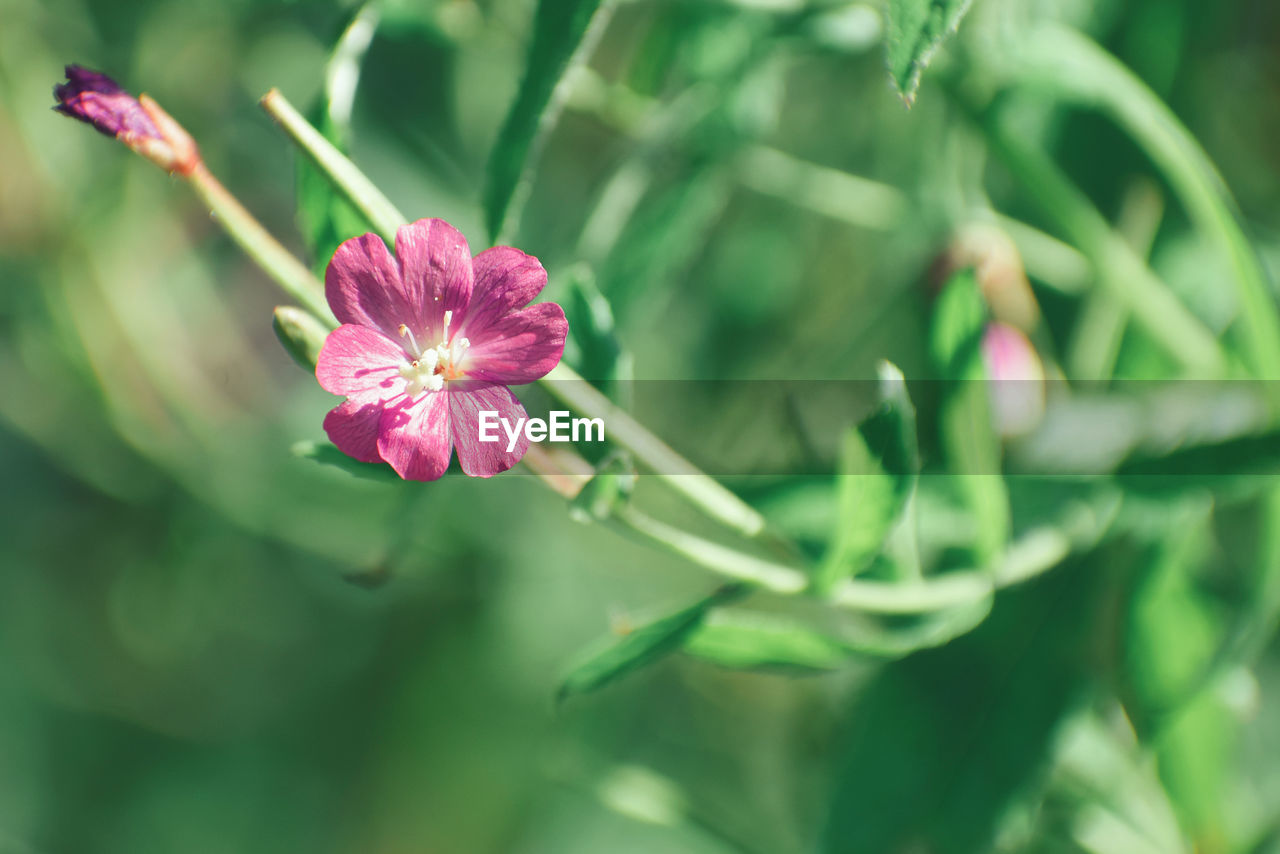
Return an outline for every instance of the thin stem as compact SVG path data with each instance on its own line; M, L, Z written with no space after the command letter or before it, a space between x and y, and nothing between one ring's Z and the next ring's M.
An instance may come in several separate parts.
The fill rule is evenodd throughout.
M286 132L295 143L365 217L386 242L393 243L397 229L407 221L405 217L383 193L340 151L334 146L301 115L278 90L273 88L261 100L261 106Z
M809 580L806 574L795 569L752 556L689 533L653 518L629 505L618 509L610 519L612 523L631 531L700 566L732 579L750 582L770 591L785 595L794 595L808 588Z
M999 590L1033 579L1058 565L1070 552L1070 544L1065 534L1045 527L1028 533L1008 547L993 571L961 570L916 581L879 581L850 579L837 584L826 601L851 610L890 615L927 614L978 603ZM793 595L810 590L810 577L800 570L740 552L654 519L629 505L616 512L609 523L634 533L713 572L740 581L747 581L776 594Z
M732 492L698 469L633 419L627 412L616 405L562 362L540 381L553 395L583 415L603 418L611 441L630 452L658 476L715 520L749 538L758 538L767 531L764 517Z
M325 300L323 285L298 259L278 242L201 163L186 177L192 187L209 208L213 216L244 251L290 296L333 327L337 324Z
M1172 293L1119 234L1115 233L1089 200L1046 155L1030 146L1007 128L995 109L973 111L991 146L1017 179L1029 188L1042 209L1094 264L1097 282L1130 311L1144 331L1187 370L1197 377L1220 377L1226 373L1226 359L1214 335Z
M1038 30L1026 43L1016 70L1020 86L1036 76L1047 82L1056 97L1102 110L1129 133L1161 169L1199 230L1219 245L1235 273L1233 280L1240 303L1238 331L1243 349L1254 375L1265 380L1280 376L1280 314L1258 257L1241 227L1232 195L1207 154L1178 118L1130 69L1088 38L1070 29L1054 26Z

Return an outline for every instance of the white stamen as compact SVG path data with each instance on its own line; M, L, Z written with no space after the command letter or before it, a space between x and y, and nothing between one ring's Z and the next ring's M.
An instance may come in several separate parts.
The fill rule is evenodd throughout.
M407 325L402 323L398 328L399 335L402 337L407 337L413 353L420 354L421 350L414 335Z

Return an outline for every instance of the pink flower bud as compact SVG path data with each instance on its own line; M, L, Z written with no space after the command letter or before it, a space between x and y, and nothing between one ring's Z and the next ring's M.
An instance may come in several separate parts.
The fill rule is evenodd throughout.
M133 150L170 172L189 174L200 164L200 158L195 143L186 132L153 101L145 95L135 98L106 75L70 64L65 70L69 82L55 86L56 111L92 125L103 134L114 137Z
M1043 416L1045 405L1045 376L1043 366L1031 342L1017 328L993 321L987 326L982 343L983 358L990 386L994 423L1001 436L1008 437L1026 434L1036 427Z

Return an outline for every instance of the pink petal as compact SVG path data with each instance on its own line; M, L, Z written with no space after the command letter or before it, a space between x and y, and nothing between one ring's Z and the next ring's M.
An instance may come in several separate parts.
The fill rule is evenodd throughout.
M373 391L381 392L376 396L386 399L401 393L406 381L399 375L399 367L408 361L400 345L374 329L354 324L344 324L329 334L318 357L316 375L321 387L334 394L349 395Z
M556 303L541 303L508 314L471 337L463 368L469 378L508 385L516 385L531 382L543 376L558 364L563 352L568 326L563 310Z
M474 288L467 314L457 331L459 335L475 336L512 311L528 304L546 285L547 273L537 258L512 247L498 246L482 252L473 259Z
M439 343L443 332L443 313L451 309L460 320L471 298L473 285L472 259L467 241L460 232L442 219L424 219L399 228L396 238L396 253L407 296L412 308L412 318L400 321L410 325L424 347ZM456 320L452 330L457 331Z
M379 423L383 408L382 402L375 398L364 396L350 398L329 412L323 421L324 430L334 445L345 454L363 462L376 463L383 462L377 447Z
M407 480L435 480L442 476L448 468L452 452L449 418L448 394L444 392L428 392L412 400L405 395L383 410L378 429L377 449L381 457L392 466L401 477Z
M399 267L380 238L372 233L347 240L341 244L328 265L325 276L326 298L339 322L375 327L392 339L397 337L399 324L412 324L421 319L415 313L420 299L415 299L401 279Z
M482 442L479 438L479 415L481 411L494 411L514 428L526 415L526 411L506 386L465 383L452 383L448 392L452 433L462 470L469 476L488 477L510 468L524 456L529 444L522 425L516 444L511 452L506 452L509 441L505 428L501 426L490 430L490 435L498 434L498 441Z

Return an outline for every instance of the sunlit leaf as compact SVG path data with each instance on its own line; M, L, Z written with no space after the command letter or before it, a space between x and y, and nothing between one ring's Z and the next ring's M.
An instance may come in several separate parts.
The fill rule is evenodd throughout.
M898 92L909 105L914 102L922 73L946 38L955 32L970 4L970 0L890 0L888 4L888 28L886 36L887 59L891 75Z

